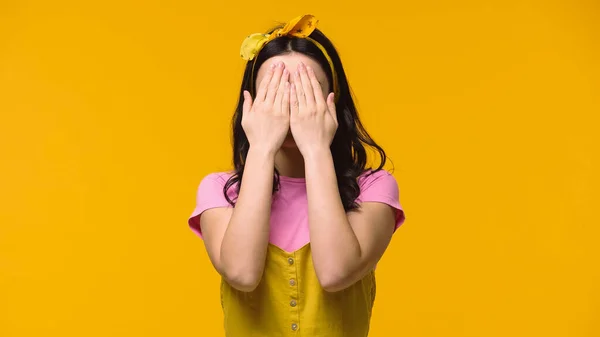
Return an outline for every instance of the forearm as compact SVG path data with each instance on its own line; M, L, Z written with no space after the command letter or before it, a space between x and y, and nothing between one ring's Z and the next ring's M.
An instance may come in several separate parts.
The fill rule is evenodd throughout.
M274 165L274 152L260 149L250 149L247 156L237 202L222 241L220 254L221 262L225 276L233 283L239 284L241 288L246 288L251 291L258 283L263 273L269 237L269 226L272 196Z
M340 281L348 278L361 256L361 249L355 233L350 225L340 197L332 155L328 148L305 156L305 168L308 202L308 214L313 262L318 277L324 288L333 288L338 287Z

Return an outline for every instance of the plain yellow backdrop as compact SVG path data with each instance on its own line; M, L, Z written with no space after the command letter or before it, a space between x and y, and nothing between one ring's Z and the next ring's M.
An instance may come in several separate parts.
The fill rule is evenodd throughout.
M238 55L242 38L300 14L311 13L320 18L320 27L338 47L366 127L391 156L407 217L380 265L371 336L449 337L540 336L600 337L599 159L600 67L600 6L595 1L458 1L280 2L250 1L3 1L0 7L0 336L223 336L217 277L210 264L202 243L187 227L198 183L206 173L230 168L229 122L239 90L243 62Z

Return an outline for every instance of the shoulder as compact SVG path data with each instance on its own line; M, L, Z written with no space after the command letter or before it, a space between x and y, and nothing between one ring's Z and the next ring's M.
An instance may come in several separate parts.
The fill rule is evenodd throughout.
M227 181L234 175L234 172L226 171L224 172L213 172L206 175L202 178L199 184L197 192L198 192L198 198L214 196L217 193L223 193L223 190L226 185ZM232 193L234 189L229 189L228 195Z
M358 178L358 183L361 190L367 189L375 185L385 185L385 186L389 185L397 187L397 182L394 176L389 172L383 169L375 171L373 170L367 170L362 173Z
M221 183L224 185L234 174L234 172L230 171L225 171L221 172L213 172L206 175L202 178L202 182L207 181L211 181Z
M367 171L359 177L359 181L360 193L357 199L358 203L365 202L374 202L387 204L396 210L395 230L405 221L405 216L403 208L400 202L400 193L398 184L396 179L390 172L383 170L377 171Z
M188 223L192 230L193 230L202 237L200 222L200 215L205 211L212 208L229 207L230 204L224 194L224 188L227 181L233 174L232 172L216 172L205 175L202 179L198 187L196 195L196 205L191 215L188 220ZM231 189L227 190L227 197L231 200L235 198L235 193Z
M372 201L385 201L389 203L397 204L399 199L399 189L398 184L394 176L386 170L380 170L376 171L368 170L363 173L358 179L360 191L358 199L359 202Z

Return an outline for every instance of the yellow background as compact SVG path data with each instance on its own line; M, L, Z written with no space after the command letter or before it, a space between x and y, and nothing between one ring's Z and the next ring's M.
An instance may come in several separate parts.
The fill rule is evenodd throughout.
M321 27L338 47L367 128L392 157L407 217L378 269L378 290L371 336L449 337L456 336L600 336L599 160L598 115L600 109L600 7L596 1L483 1L291 2L231 1L226 3L198 1L5 1L0 2L0 336L223 336L217 277L210 264L201 241L188 230L186 221L193 208L196 186L206 173L230 168L229 120L237 98L243 64L238 52L243 37L305 12L319 16Z

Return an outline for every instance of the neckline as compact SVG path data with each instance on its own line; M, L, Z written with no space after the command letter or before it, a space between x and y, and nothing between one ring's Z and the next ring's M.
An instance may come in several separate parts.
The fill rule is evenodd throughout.
M301 183L305 183L305 178L303 177L291 177L279 175L279 180L283 182Z

